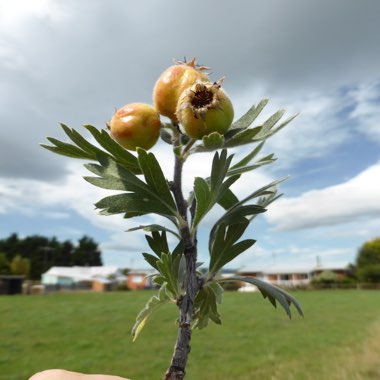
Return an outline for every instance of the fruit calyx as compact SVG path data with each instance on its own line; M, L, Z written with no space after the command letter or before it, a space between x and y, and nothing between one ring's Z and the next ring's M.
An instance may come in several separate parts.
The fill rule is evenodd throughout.
M224 77L218 81L213 83L206 83L198 81L191 88L187 89L184 95L183 100L184 100L179 106L177 112L177 116L184 108L190 108L195 118L205 120L206 115L209 109L220 109L220 106L218 96L218 92L224 79Z
M197 64L196 59L194 56L190 61L187 61L185 57L183 61L181 60L174 59L174 63L177 65L185 65L193 68L196 70L201 72L206 71L210 71L211 69L211 68L206 66L200 65Z

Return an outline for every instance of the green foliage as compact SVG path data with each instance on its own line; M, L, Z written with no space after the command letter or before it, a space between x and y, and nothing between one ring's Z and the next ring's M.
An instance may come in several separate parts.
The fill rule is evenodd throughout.
M313 279L312 282L316 284L332 284L337 282L338 281L338 277L337 274L331 271L323 271L323 272Z
M118 164L136 174L141 174L141 169L135 156L123 148L110 137L107 131L103 130L100 131L96 128L90 125L85 125L84 128L86 128L100 145L105 149L105 151L100 149L86 140L76 131L63 124L60 125L71 140L75 144L65 143L50 137L48 139L54 146L50 146L45 144L41 144L42 147L58 154L74 158L92 160L96 161L98 155L105 155L114 159Z
M147 320L151 313L164 304L170 301L171 299L166 290L166 284L162 284L159 291L157 295L151 297L144 308L138 315L134 326L131 331L132 336L134 342L143 328Z
M361 282L374 283L380 283L380 264L373 264L371 265L364 266L358 268L357 273L358 277Z
M366 282L375 283L380 282L380 237L369 241L365 242L359 250L356 262L357 270L356 270L358 278L362 282Z
M10 264L5 253L0 253L0 274L9 274L10 272Z
M250 222L243 216L240 218L245 219L240 222L228 225L222 223L218 223L214 233L210 247L210 258L209 271L211 276L214 276L226 264L231 261L240 254L252 246L256 241L252 239L247 239L238 242L248 226Z
M380 237L369 241L365 242L361 248L359 250L357 258L357 266L359 267L363 267L369 265L375 264L379 264L380 262Z
M11 273L15 275L20 275L29 276L31 267L31 264L30 259L24 258L20 255L16 255L13 259L10 264Z
M3 252L8 263L10 263L17 255L21 255L22 258L30 260L30 270L29 277L36 280L40 279L42 273L43 273L53 266L65 266L80 265L97 266L102 265L101 253L96 242L90 237L84 236L75 244L68 240L60 242L55 238L49 238L37 235L28 236L24 238L20 238L15 234L11 234L8 238L0 239L0 252ZM7 272L10 273L10 267Z
M222 199L231 185L239 179L240 175L235 175L228 178L224 181L228 171L233 155L227 157L227 150L223 149L220 155L216 152L213 160L211 174L209 181L199 177L195 178L194 185L194 191L196 202L196 210L192 225L193 229L195 229L204 216L212 209L212 207Z
M222 304L224 290L218 283L214 282L209 282L201 288L196 297L194 305L194 309L193 322L194 320L193 328L201 329L207 326L210 320L217 324L221 324L221 320L220 315L218 311L218 304Z
M147 153L143 150L139 148L139 164L146 180L146 183L140 179L134 174L117 163L118 162L110 157L102 155L98 155L98 160L100 164L86 164L85 167L90 171L99 177L85 177L85 180L96 186L106 189L124 191L123 193L106 197L96 203L95 206L101 210L101 214L108 215L123 213L125 218L128 218L153 213L161 215L166 217L177 226L177 221L178 213L167 183L156 159L151 153Z
M154 154L138 148L137 155L128 152L114 141L104 129L100 131L91 126L84 126L99 146L94 145L76 131L66 126L61 126L72 143L62 142L52 138L47 138L53 145L44 147L58 154L93 161L84 165L95 176L86 176L85 180L98 187L119 192L99 200L95 205L103 215L122 214L127 218L155 213L170 220L176 228L170 229L160 224L140 225L128 231L143 230L150 233L145 236L152 252L143 252L144 258L157 272L152 281L160 287L158 294L150 299L137 318L132 334L136 338L152 311L170 300L179 304L185 295L188 276L184 245L196 245L196 237L200 223L217 203L226 211L215 223L210 232L208 245L210 260L206 273L197 273L197 280L200 285L193 306L193 328L205 328L211 320L219 325L222 321L217 307L223 301L223 289L216 277L217 273L227 264L251 247L255 243L254 239L244 237L250 224L257 215L266 211L267 206L279 197L277 187L284 179L275 181L251 193L243 199L239 199L230 187L246 173L272 163L276 160L273 154L258 157L267 139L285 127L296 115L281 122L285 110L278 110L260 125L252 125L269 101L265 98L234 123L224 136L215 132L198 141L181 134L178 125L163 124L160 135L163 141L172 145L177 169L181 167L190 154L215 151L209 178L195 177L193 190L184 205L180 181L177 176L172 183L167 180ZM271 285L253 278L239 277L231 280L249 282L256 285L264 296L275 306L277 301L290 317L290 305L293 304L302 316L302 311L298 303L291 295ZM228 155L227 148L232 148L253 143L253 148L237 162L233 163L233 155ZM174 248L170 247L167 238L168 232L180 240ZM191 222L186 221L191 215Z
M291 319L291 314L290 305L293 304L300 315L303 316L303 312L300 305L293 296L281 289L271 284L252 277L248 277L236 276L226 279L222 279L218 280L219 282L236 281L240 281L249 283L255 285L259 290L263 296L263 297L268 299L275 308L277 300Z

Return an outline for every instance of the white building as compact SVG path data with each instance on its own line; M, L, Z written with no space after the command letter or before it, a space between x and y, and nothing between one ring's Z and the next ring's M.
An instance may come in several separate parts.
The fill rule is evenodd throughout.
M102 266L88 267L74 266L72 267L52 267L42 275L41 283L48 288L55 288L59 289L62 288L66 289L75 288L91 288L94 281L97 281L102 283L106 283L117 282L115 283L125 282L126 278L118 267L114 266Z
M292 288L302 287L310 284L313 278L326 271L334 272L339 278L345 277L347 273L347 268L341 267L337 267L329 268L325 267L303 268L278 268L274 267L266 270L257 270L248 268L240 270L238 274L242 276L247 276L254 277L258 279L281 287ZM250 284L243 284L245 285L238 290L245 291L254 291L256 287Z

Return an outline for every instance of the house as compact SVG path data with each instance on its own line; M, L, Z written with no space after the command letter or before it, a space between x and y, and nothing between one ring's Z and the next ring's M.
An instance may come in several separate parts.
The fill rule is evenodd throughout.
M253 277L270 283L274 285L286 288L293 288L308 286L314 278L323 272L328 271L336 273L339 279L344 278L348 274L348 269L343 267L326 268L322 267L312 268L275 268L275 267L266 270L248 269L239 270L239 275ZM245 284L238 290L243 291L252 291L256 289L255 285Z
M148 269L144 270L133 269L135 270L130 270L127 275L127 283L128 289L132 290L136 290L149 289L155 288L155 286L152 281L152 275L157 274L157 271Z
M91 289L99 291L110 290L113 284L124 282L126 278L118 267L114 266L105 266L85 267L75 266L73 267L52 267L42 275L41 283L45 286L47 290L74 289L84 289L89 290Z
M114 281L110 279L104 278L95 278L92 282L92 290L100 292L109 291L110 291L113 289Z

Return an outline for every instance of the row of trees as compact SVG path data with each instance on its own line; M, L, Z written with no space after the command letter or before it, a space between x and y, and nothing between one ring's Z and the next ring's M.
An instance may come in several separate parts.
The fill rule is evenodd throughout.
M40 279L42 273L46 272L51 266L71 266L75 265L82 266L97 266L102 265L101 253L96 242L91 238L87 236L80 238L76 244L69 240L61 241L54 237L50 238L38 235L21 238L16 234L12 234L4 239L0 239L0 274L22 274L31 279Z
M348 277L340 278L336 273L329 271L322 272L320 275L313 280L313 284L317 286L320 285L353 284L359 283L376 284L380 283L380 237L367 241L359 248L355 264L350 264L349 267Z

